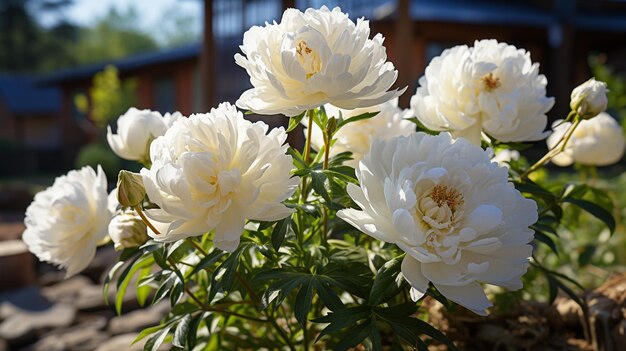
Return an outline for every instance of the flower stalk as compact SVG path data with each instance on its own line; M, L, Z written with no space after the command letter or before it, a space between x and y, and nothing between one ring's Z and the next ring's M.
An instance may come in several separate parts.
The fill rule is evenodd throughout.
M548 151L545 155L528 169L521 175L519 177L520 181L525 179L532 173L538 169L543 166L548 162L554 157L565 150L566 146L578 125L581 123L582 119L578 115L574 117L574 121L569 127L566 132L563 136L552 149Z

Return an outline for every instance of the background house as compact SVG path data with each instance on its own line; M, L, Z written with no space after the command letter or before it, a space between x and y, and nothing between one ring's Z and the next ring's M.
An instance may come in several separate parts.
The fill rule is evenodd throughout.
M40 87L59 88L59 117L50 117L50 135L61 135L56 140L63 152L64 167L69 167L79 147L94 138L81 125L89 122L89 115L78 112L74 102L76 95L86 93L94 75L110 64L116 66L122 79L133 78L137 81L137 107L167 112L179 111L185 114L204 112L222 101L234 102L241 93L250 87L248 75L234 63L233 55L237 52L244 32L253 25L261 25L267 21L279 20L284 9L290 7L301 8L327 6L339 6L353 18L367 17L374 33L384 34L389 58L400 72L397 85L410 87L399 103L406 107L428 62L447 48L459 44L471 45L475 39L493 38L530 50L533 61L541 63L540 71L548 77L548 94L566 102L572 88L589 77L588 55L593 52L604 53L608 63L619 69L626 69L626 2L610 0L513 0L509 1L485 0L356 0L331 1L311 0L205 0L203 42L172 49L152 52L51 73L37 80ZM567 105L561 102L549 114L553 120L566 114ZM285 118L250 116L250 118L262 118L272 125L285 124ZM36 133L42 122L38 126L24 125L24 136Z

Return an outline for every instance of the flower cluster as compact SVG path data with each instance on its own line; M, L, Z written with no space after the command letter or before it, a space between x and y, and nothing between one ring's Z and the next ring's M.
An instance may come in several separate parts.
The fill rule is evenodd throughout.
M387 142L377 140L357 168L360 187L349 183L347 191L362 210L348 209L338 211L338 216L365 233L377 239L394 244L407 253L402 264L402 274L421 297L425 294L430 281L445 296L479 314L486 314L486 308L491 306L478 282L482 282L514 289L522 288L520 277L526 271L532 248L529 244L533 237L533 232L529 227L537 221L537 207L534 201L525 198L509 183L507 170L490 161L490 153L461 139L454 142L447 133L434 136L418 133L408 137L396 138Z
M298 179L289 177L292 166L292 158L285 154L287 147L284 143L287 136L283 128L273 129L268 134L268 126L262 122L252 123L243 118L243 114L230 104L225 103L205 114L196 114L176 122L166 133L151 144L151 168L140 170L148 197L161 209L148 211L147 215L154 221L159 233L149 232L154 239L161 241L173 241L214 231L214 243L219 248L231 252L237 248L246 219L269 221L282 219L293 212L281 203L295 191Z
M465 137L478 146L482 132L500 141L513 142L536 141L546 137L547 113L554 104L554 99L546 97L547 78L539 73L539 65L531 62L529 53L510 45L492 40L475 41L474 47L458 46L446 50L439 56L433 59L426 69L425 74L419 81L420 85L411 100L411 106L418 119L428 128L438 131L450 131L454 137Z
M369 22L360 18L355 24L338 7L331 10L324 6L320 10L308 9L303 13L295 9L286 9L280 23L267 24L263 27L254 26L244 34L242 49L244 55L236 54L235 61L248 72L253 88L243 93L237 102L237 106L262 114L282 114L293 116L328 103L343 109L352 109L380 104L400 95L404 90L389 90L397 78L397 72L387 59L382 35L378 34L373 39L369 39L370 33Z

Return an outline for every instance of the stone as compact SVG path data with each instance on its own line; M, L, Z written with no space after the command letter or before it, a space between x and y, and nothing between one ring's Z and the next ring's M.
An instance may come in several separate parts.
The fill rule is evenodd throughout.
M108 329L110 333L114 335L126 333L134 331L138 332L145 328L158 325L161 319L168 313L170 308L168 303L162 302L154 306L145 309L141 309L119 316L114 317L110 320Z
M92 285L91 281L87 278L81 275L77 275L54 285L42 288L42 295L51 301L64 303L73 304L82 290Z
M27 349L30 351L92 351L108 340L109 336L105 333L93 328L73 328L73 329L60 332L55 332L45 336Z
M0 275L3 279L0 279L0 291L2 291L19 288L30 284L34 282L36 276L35 271L34 258L23 241L19 240L5 240L0 242Z
M76 310L72 305L57 304L46 310L42 311L28 311L13 307L10 314L6 318L0 325L0 339L4 339L11 345L23 343L27 341L39 333L49 329L66 327L71 325L74 321L76 316ZM11 309L5 305L4 310Z
M109 340L100 345L95 351L119 351L123 350L134 351L139 351L143 350L143 347L149 338L149 337L144 338L136 343L132 345L131 344L138 335L138 333L128 333L124 334L121 334L113 337ZM165 343L159 347L158 350L167 350L168 347Z

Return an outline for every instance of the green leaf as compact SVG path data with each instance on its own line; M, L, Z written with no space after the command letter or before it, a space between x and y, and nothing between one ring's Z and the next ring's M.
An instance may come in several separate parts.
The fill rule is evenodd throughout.
M120 262L116 262L114 266L110 269L105 278L103 284L103 291L104 301L106 305L109 305L108 297L108 293L111 281L116 272L123 266L125 262L123 261L118 261Z
M306 113L306 111L303 112L298 115L289 118L289 122L288 127L286 131L288 133L292 131L299 125L300 125L301 120L303 119Z
M324 303L330 310L335 311L344 308L343 302L341 300L337 295L326 282L319 277L316 276L312 281L316 291L318 295ZM328 277L328 280L332 280L334 283L334 279Z
M548 282L549 294L549 302L547 302L551 305L553 304L558 294L558 283L554 277L548 273L544 272L544 274Z
M116 293L115 304L115 308L118 315L121 315L122 306L124 298L125 293L130 283L131 279L135 273L139 270L143 268L150 267L154 261L152 256L145 256L141 258L141 259L131 263L127 269L123 273L120 277L118 281L118 285Z
M536 231L534 236L536 240L548 246L554 253L558 255L558 250L556 245L553 240L549 236L542 232L538 231Z
M141 340L149 335L151 335L166 327L168 325L164 324L161 324L163 325L159 325L143 329L137 336L133 341L131 344L132 345Z
M584 210L600 220L608 227L611 233L615 232L616 225L615 220L610 212L598 205L592 202L583 199L579 199L567 197L562 200L565 202L570 203Z
M187 335L189 331L190 323L192 319L192 314L188 314L181 318L181 319L178 323L174 332L172 340L172 345L177 347L184 348L187 340Z
M553 201L557 198L554 194L543 188L539 185L527 179L523 182L514 182L515 188L519 191L523 193L527 193L539 196L550 201Z
M196 311L200 310L200 308L196 305L190 302L183 302L173 306L172 310L171 308L171 313L174 315L181 315L190 314Z
M373 118L375 116L379 114L379 112L368 112L356 116L345 119L344 119L339 123L337 125L336 130L338 130L344 126L350 123L356 122L361 120Z
M287 153L288 155L292 156L294 167L295 165L297 169L309 169L309 165L305 162L303 155L298 151L290 147L290 148L287 149Z
M307 316L310 310L313 294L313 284L311 284L311 279L309 279L301 288L296 296L295 303L294 313L297 321L300 323L303 328L306 326Z
M201 259L188 276L192 276L196 274L200 271L210 267L222 257L225 255L225 252L215 249L206 256Z
M319 323L329 323L329 325L324 328L316 338L316 342L324 336L328 334L334 333L342 329L355 325L358 321L371 318L372 310L370 306L356 306L331 312L324 316L312 320L312 322Z
M149 285L140 285L142 278L147 276L151 273L152 269L151 267L146 267L141 269L137 279L136 288L137 302L138 300L139 305L143 307L152 289Z
M201 322L202 322L204 314L200 313L195 316L192 317L192 319L189 324L187 336L187 349L192 351L195 347L197 342L197 332Z
M343 336L341 340L337 344L334 349L336 351L343 351L355 346L361 342L367 337L369 336L372 330L372 319L367 319L366 321L349 329Z
M402 257L397 257L385 263L378 271L376 276L369 296L369 300L372 306L375 306L388 301L401 291L401 285L403 282L403 278L400 274L400 270L402 259Z
M328 179L326 175L319 171L311 172L313 190L314 188L315 192L324 198L327 203L331 203L332 201L326 187L327 187L327 183Z
M149 339L144 346L144 351L157 351L167 336L169 331L172 327L173 326L169 325L162 329Z
M271 235L272 246L276 252L279 250L287 234L291 229L291 216L289 216L276 223Z
M581 268L589 264L595 253L597 248L595 245L591 244L587 244L582 248L582 252L579 254L578 259L578 264Z

